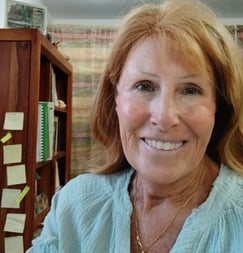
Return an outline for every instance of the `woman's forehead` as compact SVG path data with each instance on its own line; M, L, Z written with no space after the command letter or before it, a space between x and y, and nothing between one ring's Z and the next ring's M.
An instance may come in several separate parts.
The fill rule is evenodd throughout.
M210 64L201 48L200 48L198 44L190 46L183 42L178 40L176 42L169 37L163 36L165 37L153 36L146 36L148 37L142 38L135 43L128 54L126 61L130 58L136 55L142 56L144 54L144 50L148 50L156 48L156 53L160 55L162 61L164 54L168 54L176 60L181 62L189 68L193 68L194 70L201 71L212 71ZM147 56L150 55L147 51Z

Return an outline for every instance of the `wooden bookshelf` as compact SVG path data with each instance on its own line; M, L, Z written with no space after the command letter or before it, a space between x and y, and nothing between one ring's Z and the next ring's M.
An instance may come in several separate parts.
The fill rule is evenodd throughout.
M23 236L24 252L30 247L36 229L40 228L41 224L49 209L51 203L51 199L56 190L55 179L56 181L56 163L58 166L60 184L64 185L70 178L71 135L72 78L72 66L63 56L51 43L51 42L36 29L0 29L0 57L1 61L0 82L0 122L1 124L0 135L2 139L9 131L12 137L4 143L0 142L0 196L1 200L3 189L16 189L23 191L25 186L31 187L29 191L20 203L19 208L5 207L0 206L0 252L5 253L4 241L6 237L10 237ZM64 108L55 107L54 115L58 117L59 125L59 145L49 160L41 162L36 162L38 117L38 101L52 101L52 74L53 70L55 74L57 97L65 103L66 107ZM23 233L9 232L4 231L5 222L8 213L19 214L26 214L26 216ZM7 180L7 168L17 164L25 165L26 177L26 183L12 185L8 185ZM19 130L9 130L3 128L6 112L21 112L24 114L23 129ZM21 160L17 162L9 163L4 162L4 145L21 144ZM35 215L35 206L36 196L44 192L48 202L48 206L37 215Z

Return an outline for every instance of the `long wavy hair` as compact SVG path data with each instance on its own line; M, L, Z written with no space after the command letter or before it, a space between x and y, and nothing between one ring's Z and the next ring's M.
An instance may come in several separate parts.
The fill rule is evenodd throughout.
M136 8L129 13L125 18L121 26L115 41L105 69L98 85L92 108L91 119L91 126L94 137L100 143L102 152L102 160L95 167L93 162L89 170L98 173L110 173L127 168L129 165L123 152L119 131L119 126L115 103L116 89L123 67L130 52L137 43L148 37L152 37L163 46L168 47L172 47L174 52L184 58L187 63L196 68L201 68L207 66L212 70L216 92L217 104L217 109L215 117L215 124L211 138L206 151L208 155L218 163L222 162L237 172L243 174L243 132L242 128L243 122L243 67L239 49L236 45L231 35L215 14L207 6L200 2L187 0L170 0L160 4L146 4ZM98 154L95 158L99 158Z

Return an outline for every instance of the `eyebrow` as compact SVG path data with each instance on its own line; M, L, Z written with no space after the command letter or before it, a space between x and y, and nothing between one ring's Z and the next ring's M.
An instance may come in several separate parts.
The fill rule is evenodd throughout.
M199 76L195 74L190 74L188 75L183 76L179 79L185 79Z
M140 73L151 76L156 78L160 77L158 75L150 72L143 71L139 71Z
M157 78L158 78L158 75L150 72L143 71L139 71L140 73L151 76ZM178 79L184 79L196 77L199 75L196 74L190 74L183 76Z

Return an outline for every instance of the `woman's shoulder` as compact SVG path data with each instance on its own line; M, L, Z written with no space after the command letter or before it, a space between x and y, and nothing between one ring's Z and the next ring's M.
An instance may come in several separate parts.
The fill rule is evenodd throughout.
M224 220L231 219L232 214L237 219L242 219L243 215L243 176L241 176L225 165L221 163L219 174L215 181L213 185L210 193L206 201L201 204L198 208L193 210L192 215L187 220L195 222L201 229L205 224L206 228L209 225L204 223L204 218L206 214L210 224L214 224L217 220Z
M222 195L222 198L226 199L225 200L225 205L228 206L232 205L242 209L243 212L243 175L238 174L227 166L223 164L221 164L220 173L217 180L216 180L214 185L218 193Z
M99 174L87 173L79 175L71 179L61 190L61 194L71 194L73 195L78 194L78 195L82 194L82 195L94 193L98 194L99 193L105 194L113 192L118 188L120 187L124 187L126 185L130 182L131 175L133 174L133 170L129 167L128 169L110 174L101 175Z
M172 252L177 252L178 248L184 247L185 245L188 247L186 251L181 250L181 252L189 252L188 250L191 246L190 252L220 252L216 250L221 249L221 252L242 252L235 249L242 249L243 243L241 239L243 231L243 177L235 172L224 164L221 164L219 174L214 183L208 198L197 208L193 210L190 216L186 220L176 244L176 246ZM227 248L231 246L234 250L233 251ZM200 241L196 239L201 238Z
M131 168L126 170L107 175L85 174L80 175L70 180L55 196L52 201L53 207L57 212L58 217L66 217L72 213L72 219L79 218L84 223L92 222L91 217L99 216L106 217L115 210L123 210L123 212L129 212L130 208L128 196L128 188L133 171Z
M208 214L208 219L213 223L219 219L228 220L226 219L231 218L232 214L237 219L242 219L243 215L243 177L235 172L227 166L221 163L219 174L214 183L211 191L206 201L196 210L195 210L194 214L198 215L202 218L200 215Z
M235 210L239 215L243 215L243 176L238 174L230 168L224 164L221 164L218 176L213 184L212 189L205 203L202 204L202 209L207 211L213 215L210 215L215 218L215 215L219 215L223 213L227 210ZM213 214L210 210L214 210Z

